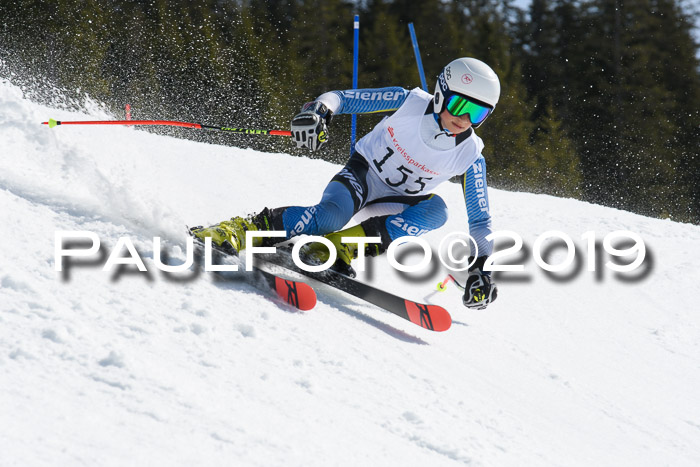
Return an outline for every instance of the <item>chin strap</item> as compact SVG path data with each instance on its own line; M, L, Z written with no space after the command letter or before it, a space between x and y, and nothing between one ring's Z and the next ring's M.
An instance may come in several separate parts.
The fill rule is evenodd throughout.
M456 135L451 132L443 127L440 118L438 114L433 113L433 116L441 131L445 133L447 136L451 137L455 137Z

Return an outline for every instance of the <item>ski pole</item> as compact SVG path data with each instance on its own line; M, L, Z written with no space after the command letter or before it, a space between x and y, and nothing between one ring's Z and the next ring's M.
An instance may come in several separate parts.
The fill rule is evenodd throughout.
M353 89L357 89L358 85L358 69L359 47L359 29L360 25L359 20L359 15L355 15L353 24L354 28L353 63L353 76L352 81ZM356 139L357 114L353 113L351 119L351 134L350 155L354 154Z
M283 136L291 136L291 131L252 129L205 125L205 124L185 122L165 120L116 120L94 121L58 121L50 118L48 122L42 122L42 124L47 125L51 128L60 125L133 125L170 126L209 130L226 132L238 134L260 135Z
M424 71L419 48L414 28L413 23L409 23L408 25L413 47L419 73L422 87L424 91L428 92Z
M454 282L455 284L459 289L464 290L466 286L462 286L453 275L449 274L448 275L443 281L438 283L437 286L437 290L441 292L445 291L447 286L450 282Z

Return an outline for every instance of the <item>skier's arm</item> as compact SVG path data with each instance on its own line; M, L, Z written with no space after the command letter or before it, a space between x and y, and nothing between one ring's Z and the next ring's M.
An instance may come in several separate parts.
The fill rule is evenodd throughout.
M401 106L406 99L410 91L401 87L388 87L384 88L347 90L341 91L330 91L323 94L315 100L323 102L332 114L360 114L395 111Z
M474 309L482 309L497 298L498 289L491 281L490 272L482 270L486 259L492 254L493 248L492 242L486 240L487 236L492 232L490 210L488 199L486 176L486 167L484 158L480 155L462 177L462 187L467 210L470 234L476 243L478 250L476 254L478 258L470 268L463 297L464 306Z
M465 173L462 177L461 183L467 211L470 235L474 238L478 248L478 256L490 256L493 249L493 244L485 239L492 231L490 211L487 188L486 175L486 166L484 156L479 156L469 169Z

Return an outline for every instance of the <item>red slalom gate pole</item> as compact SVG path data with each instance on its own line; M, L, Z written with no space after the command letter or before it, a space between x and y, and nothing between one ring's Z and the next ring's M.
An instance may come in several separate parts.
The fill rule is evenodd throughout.
M196 123L185 122L165 120L115 120L93 121L59 121L52 119L46 122L42 122L43 125L47 125L51 128L61 125L120 125L131 126L140 125L163 126L170 126L217 131L239 134L281 136L292 136L291 131L254 129L207 125Z

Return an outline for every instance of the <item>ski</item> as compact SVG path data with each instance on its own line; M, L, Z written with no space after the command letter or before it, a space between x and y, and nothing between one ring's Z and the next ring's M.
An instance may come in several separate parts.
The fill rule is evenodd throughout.
M260 255L256 257L256 261L260 261L264 264L274 266L300 274L361 299L376 306L392 313L428 330L440 332L448 330L452 324L451 316L447 310L437 305L431 305L409 300L363 282L357 280L329 269L320 273L308 272L296 266L292 260L290 250L277 248L277 254Z
M277 295L281 299L288 304L302 311L307 311L313 309L316 304L317 300L316 294L313 288L304 282L286 278L254 266L253 277L249 282L254 285L263 284ZM213 244L213 250L220 257L229 258L235 262L240 266L240 262L237 256L222 250L218 249ZM204 245L194 236L195 240L194 244L200 252L204 250ZM192 236L189 228L187 228L188 235Z
M305 311L313 309L316 304L317 298L314 289L304 282L284 278L259 268L254 268L256 274L258 274L277 295L279 297L288 304L300 310Z

